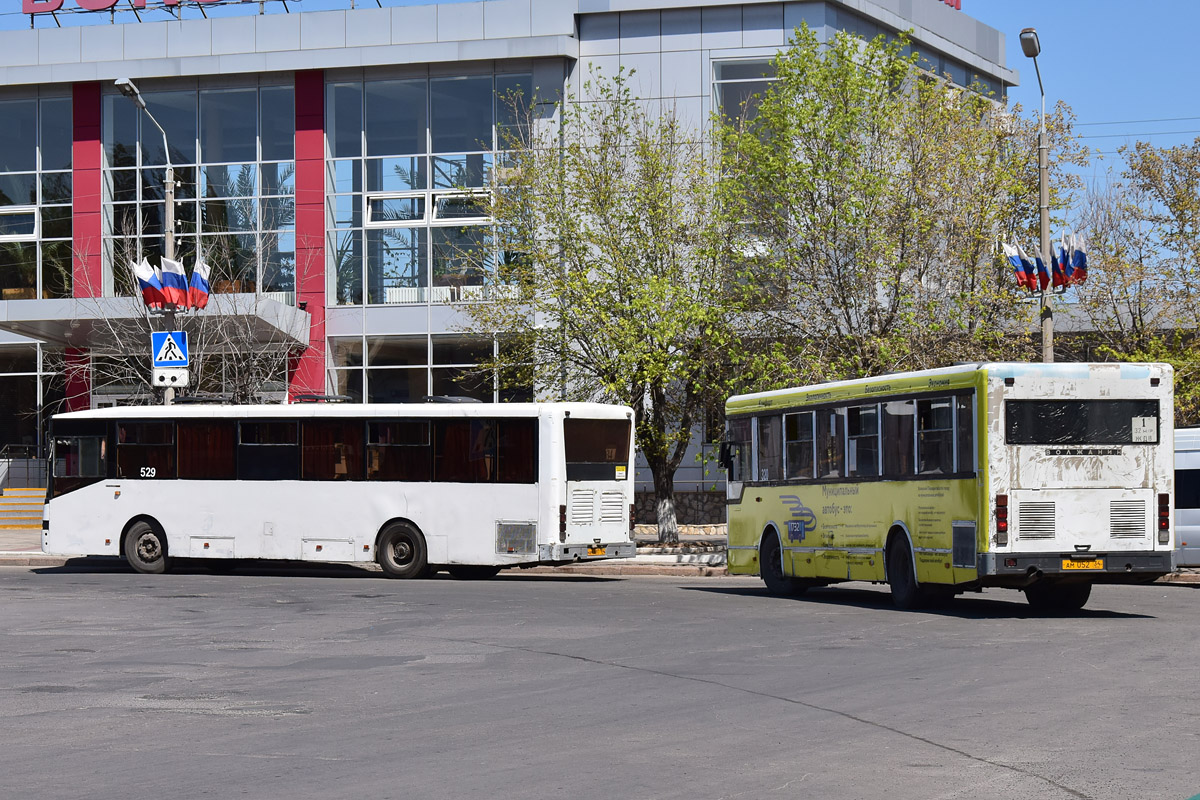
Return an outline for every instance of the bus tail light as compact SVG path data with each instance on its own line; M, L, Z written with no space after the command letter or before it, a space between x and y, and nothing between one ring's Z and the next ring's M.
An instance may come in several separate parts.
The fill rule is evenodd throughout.
M567 508L566 504L561 504L559 510L559 537L560 543L566 542L567 520Z
M629 506L629 527L630 531L634 530L636 523L636 505L631 503Z
M1163 544L1169 543L1170 533L1170 498L1169 494L1158 494L1158 543Z
M996 513L996 517L997 545L1005 547L1008 543L1008 496L1005 494L998 494L995 499Z

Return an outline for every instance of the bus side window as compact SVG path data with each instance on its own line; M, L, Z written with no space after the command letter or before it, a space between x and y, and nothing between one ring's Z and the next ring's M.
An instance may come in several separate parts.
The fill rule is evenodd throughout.
M296 480L300 478L299 461L298 425L296 421L255 421L241 421L239 428L240 439L237 453L238 467L238 480Z
M237 478L235 448L236 423L232 420L181 420L177 423L178 463L178 478L183 479L208 480L232 480Z
M956 397L957 453L958 454L957 473L974 473L976 468L975 461L974 436L973 395L961 395Z
M847 462L849 476L872 477L879 475L879 412L877 404L847 408L848 449Z
M131 422L123 421L117 423L117 442L116 447L117 477L129 479L170 479L176 477L176 455L174 425L170 422Z
M1176 509L1193 509L1200 508L1200 469L1177 469L1175 473L1176 492L1175 505Z
M751 420L748 418L728 419L725 440L725 446L729 455L728 481L742 482L753 479L750 474L751 452L750 448L751 430Z
M317 420L303 420L301 427L302 455L301 473L304 480L359 480L363 479L364 420Z
M368 421L367 430L368 438L366 460L368 480L427 482L431 479L430 420L425 420Z
M953 450L952 398L935 398L926 400L918 400L917 409L918 440L917 445L917 462L919 474L950 474L954 471Z
M758 458L758 474L757 479L761 481L773 481L782 479L782 419L781 415L759 417L757 426L758 436L757 446Z
M785 415L785 477L789 479L810 479L814 478L815 454L813 434L813 411Z
M846 476L845 452L846 408L824 409L817 413L818 459L818 478L838 478Z
M883 439L883 475L887 478L903 478L915 475L914 442L915 406L913 400L887 402L882 405L883 417L882 423Z
M498 480L502 483L535 483L537 479L537 425L535 419L503 419L499 421L498 454Z

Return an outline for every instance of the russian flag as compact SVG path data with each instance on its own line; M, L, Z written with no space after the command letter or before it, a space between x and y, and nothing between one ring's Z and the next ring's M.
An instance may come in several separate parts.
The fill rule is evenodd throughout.
M162 284L155 270L144 257L141 262L135 265L131 263L145 306L154 309L161 309L166 302Z
M1071 263L1074 273L1074 283L1082 283L1086 280L1087 274L1087 266L1086 243L1083 238L1072 234L1071 241Z
M181 308L186 308L188 303L188 279L182 263L162 258L162 282L163 292L166 302Z
M1037 269L1033 260L1018 244L1016 248L1022 265L1025 278L1025 284L1026 288L1033 292L1038 290L1038 282Z
M1036 265L1038 282L1040 290L1043 291L1050 285L1050 276L1041 251L1039 246L1034 246L1034 258Z
M1061 237L1059 260L1063 275L1064 285L1068 286L1076 282L1076 278L1072 261L1071 246L1070 237L1064 232Z
M1023 288L1027 288L1027 282L1024 265L1021 260L1018 248L1002 242L1002 248L1005 256L1008 261L1013 267L1018 287Z
M210 290L209 279L209 267L205 262L197 261L192 271L188 291L188 301L191 306L197 309L204 309L207 304Z

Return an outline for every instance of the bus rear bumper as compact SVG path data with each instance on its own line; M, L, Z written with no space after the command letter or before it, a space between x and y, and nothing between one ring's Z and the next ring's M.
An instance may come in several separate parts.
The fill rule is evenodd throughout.
M580 544L547 544L539 545L539 562L557 564L620 558L633 558L636 554L636 542L619 542L618 543Z
M1021 585L1038 580L1047 575L1098 583L1134 583L1149 582L1174 571L1174 551L1124 551L1119 552L1077 553L987 553L979 555L978 572L983 582L995 585Z

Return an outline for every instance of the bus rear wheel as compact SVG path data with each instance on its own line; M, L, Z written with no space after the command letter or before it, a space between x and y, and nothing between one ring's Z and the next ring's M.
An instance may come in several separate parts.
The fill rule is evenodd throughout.
M452 577L458 580L486 580L496 576L500 571L502 567L489 565L460 565L448 565L447 570Z
M420 532L407 523L393 523L385 527L379 538L377 548L377 560L382 569L389 577L409 579L425 576L429 571L427 560L427 550L424 538Z
M922 593L915 576L911 550L905 538L898 536L887 552L887 575L894 606L905 611L918 607L922 600Z
M165 572L167 565L166 538L163 532L146 520L140 520L131 525L125 537L123 547L125 558L134 570L147 574L159 574Z
M786 575L783 569L781 548L778 539L772 534L768 533L764 538L760 547L760 573L769 593L776 596L797 596L803 594L809 587L804 581Z
M1090 596L1092 583L1072 583L1064 584L1043 581L1025 588L1024 592L1030 606L1037 611L1047 613L1058 613L1079 611L1085 606Z

